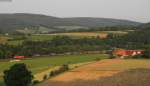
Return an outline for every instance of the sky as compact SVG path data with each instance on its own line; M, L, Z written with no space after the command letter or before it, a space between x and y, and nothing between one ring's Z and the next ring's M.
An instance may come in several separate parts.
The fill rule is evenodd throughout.
M60 17L92 17L109 18L124 19L136 21L141 22L150 22L150 0L14 0L10 1L0 0L0 13L30 13L43 14L51 16Z

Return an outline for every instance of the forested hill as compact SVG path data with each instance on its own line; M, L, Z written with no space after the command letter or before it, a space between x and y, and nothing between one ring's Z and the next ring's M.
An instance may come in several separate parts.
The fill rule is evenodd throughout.
M0 14L0 30L10 31L13 30L17 29L21 29L25 27L35 27L44 26L44 27L57 30L57 29L61 29L56 27L65 26L79 26L83 28L84 27L97 27L110 26L123 25L132 26L136 26L142 23L132 21L124 20L113 19L105 18L94 18L86 17L70 18L61 18L49 16L36 14L23 14L20 13L16 14Z
M148 23L142 24L137 27L142 30L146 29L150 29L150 22Z
M139 28L135 31L128 33L128 34L121 37L118 37L111 40L115 41L112 43L112 42L109 44L113 44L111 45L119 47L123 48L121 47L132 49L137 49L135 48L140 49L144 48L142 49L144 49L149 47L150 49L150 36L149 38L150 30L150 23L145 23L147 24L143 24L137 27Z
M109 26L107 27L112 26L136 26L141 24L141 23L133 21L117 19L105 18L97 18L83 17L77 17L73 18L65 18L65 21L68 21L75 24L89 27L98 27Z

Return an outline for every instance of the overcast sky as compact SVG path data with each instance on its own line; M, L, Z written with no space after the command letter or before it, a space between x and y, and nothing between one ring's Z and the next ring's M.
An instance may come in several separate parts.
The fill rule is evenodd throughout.
M61 17L98 17L113 18L122 19L126 19L143 22L150 22L150 0L14 0L11 2L5 2L0 0L0 13L33 13L44 14L52 16Z

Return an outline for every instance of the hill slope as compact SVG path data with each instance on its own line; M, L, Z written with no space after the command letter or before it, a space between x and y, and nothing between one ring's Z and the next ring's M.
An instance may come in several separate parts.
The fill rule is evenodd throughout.
M18 29L22 29L26 27L35 27L33 28L37 27L42 26L56 30L58 30L62 28L57 28L59 25L59 27L62 26L79 26L87 28L90 27L97 27L110 26L123 25L132 26L136 26L142 23L136 22L125 20L112 19L106 18L94 18L86 17L70 18L59 18L50 16L35 14L25 14L19 13L17 14L0 14L0 30L8 31L12 31Z
M76 17L74 18L65 18L65 20L71 22L71 23L83 26L93 27L97 27L110 26L115 26L119 25L119 26L123 25L132 26L136 26L140 24L141 23L137 22L126 20L113 19L109 18L99 18L85 17Z
M150 27L150 22L148 23L142 24L137 27L142 30L144 29L148 29L149 31Z

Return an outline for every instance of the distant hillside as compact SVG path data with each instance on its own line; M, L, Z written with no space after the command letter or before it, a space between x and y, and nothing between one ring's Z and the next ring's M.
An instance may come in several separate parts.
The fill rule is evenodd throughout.
M105 18L94 18L86 17L70 18L59 18L50 16L35 14L24 14L21 13L17 14L0 14L0 30L3 31L13 31L23 29L26 27L31 28L35 28L33 29L37 28L41 27L41 26L52 30L49 31L56 31L63 30L66 26L67 30L71 27L75 27L76 30L77 28L78 27L82 27L84 30L84 28L95 27L113 26L121 25L132 26L136 26L142 23L132 21L124 20L113 19ZM63 27L63 28L59 28L62 27Z
M150 31L150 23L144 23L146 24L142 24L137 27L140 29L149 29Z
M136 26L140 24L141 23L137 22L126 20L113 19L107 18L97 18L83 17L78 17L74 18L65 18L65 21L68 21L74 24L83 26L92 27L97 27L112 26Z

